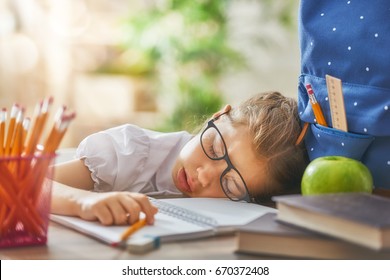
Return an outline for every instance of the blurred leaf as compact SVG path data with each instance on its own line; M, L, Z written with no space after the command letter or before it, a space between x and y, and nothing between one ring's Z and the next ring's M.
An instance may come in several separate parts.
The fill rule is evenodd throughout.
M156 75L157 79L163 83L158 87L162 94L168 92L175 95L173 99L177 101L176 107L164 126L163 130L191 130L198 125L199 121L219 110L224 102L218 86L220 79L224 73L246 66L246 62L242 54L231 46L229 42L227 26L228 21L227 12L231 1L225 0L198 0L194 1L172 0L150 0L144 3L146 9L136 12L132 11L127 18L122 21L123 39L121 46L126 52L111 64L111 71L118 71L121 66L124 72L143 75ZM275 1L271 0L240 0L250 2L257 1L267 12L266 17L274 17L284 25L291 25L292 19L292 7L296 6L296 0ZM268 40L261 38L252 38L255 44L263 43ZM168 85L169 89L163 88Z

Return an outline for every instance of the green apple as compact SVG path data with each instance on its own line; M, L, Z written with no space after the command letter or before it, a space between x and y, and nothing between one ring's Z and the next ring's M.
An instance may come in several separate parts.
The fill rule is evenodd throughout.
M302 178L301 187L302 195L308 195L345 192L364 192L371 193L373 188L373 181L372 176L368 168L361 162L350 158L339 156L323 156L325 157L320 157L310 162L306 169Z

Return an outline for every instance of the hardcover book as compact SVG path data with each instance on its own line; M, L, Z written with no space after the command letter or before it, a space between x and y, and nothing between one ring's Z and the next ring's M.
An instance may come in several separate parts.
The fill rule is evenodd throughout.
M390 249L390 199L366 193L342 193L338 194L316 195L309 196L293 195L278 196L273 198L276 202L276 206L278 209L277 219L284 222L338 238L377 250Z
M390 251L382 251L378 252L374 250L335 238L331 237L279 222L276 219L277 213L269 213L238 229L238 238L237 253L253 254L258 255L275 256L279 258L318 259L390 259Z

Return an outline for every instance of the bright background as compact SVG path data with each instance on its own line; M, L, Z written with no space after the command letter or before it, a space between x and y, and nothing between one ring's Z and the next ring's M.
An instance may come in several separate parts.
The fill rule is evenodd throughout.
M196 124L226 103L235 104L255 93L270 90L276 90L296 99L296 86L299 73L299 48L296 23L298 0L237 0L225 1L203 0L195 1L160 0L0 0L0 106L10 108L16 102L26 107L26 115L32 116L35 105L44 97L53 96L55 101L53 111L63 104L77 113L77 117L71 125L61 147L75 147L87 134L123 123L133 123L147 128L169 131L181 129L192 130Z

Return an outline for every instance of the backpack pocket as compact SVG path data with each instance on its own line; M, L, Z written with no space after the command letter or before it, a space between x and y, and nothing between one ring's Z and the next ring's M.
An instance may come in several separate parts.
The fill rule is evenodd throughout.
M369 135L346 132L336 129L315 124L310 124L309 130L306 135L305 142L310 160L323 156L334 155L349 157L357 160L361 160L365 152L376 137Z

